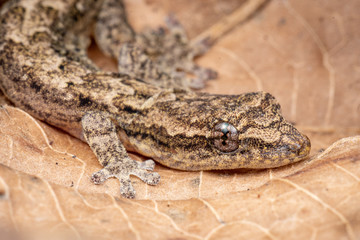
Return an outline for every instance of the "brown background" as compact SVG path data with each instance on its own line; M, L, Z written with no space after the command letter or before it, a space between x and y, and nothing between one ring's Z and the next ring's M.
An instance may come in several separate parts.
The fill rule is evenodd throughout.
M99 187L89 182L90 174L101 167L87 145L68 135L34 119L19 109L10 107L0 110L0 198L0 232L2 236L18 235L29 231L42 236L50 233L53 238L114 239L359 239L360 233L360 33L360 2L356 0L342 1L333 0L311 1L288 1L272 0L263 9L219 39L206 55L198 59L198 63L218 71L219 79L209 82L205 92L232 94L262 90L272 93L281 103L284 116L310 137L313 147L310 159L294 165L276 169L203 172L185 172L173 170L157 165L156 169L162 178L158 186L150 187L133 177L133 184L137 191L137 201L119 198L119 184L114 178ZM192 39L235 10L243 6L244 1L232 0L177 0L173 1L163 0L134 1L126 0L130 21L138 31L147 26L157 27L168 13L174 12ZM106 70L116 70L116 62L103 56L93 45L89 51L91 58ZM136 155L131 155L136 159L144 159Z

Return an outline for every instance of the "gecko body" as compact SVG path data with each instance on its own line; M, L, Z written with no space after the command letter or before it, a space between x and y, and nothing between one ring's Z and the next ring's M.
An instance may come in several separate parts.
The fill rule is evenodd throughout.
M0 21L0 88L13 103L39 119L64 130L89 144L103 168L92 175L92 182L99 184L111 176L120 180L120 191L123 197L134 198L136 193L131 184L130 175L134 175L151 185L157 184L161 178L154 170L153 160L138 162L129 158L126 149L135 151L171 168L189 171L246 168L271 168L286 165L306 158L310 150L310 140L282 117L279 104L271 94L262 92L247 93L238 95L217 95L190 91L189 87L201 87L204 81L215 76L213 71L199 67L192 62L192 58L204 52L205 46L190 47L180 25L173 19L169 18L170 34L161 29L136 35L127 22L123 4L119 1L107 0L15 0L6 3L1 10ZM87 58L86 51L89 41L89 26L95 23L96 42L105 53L118 58L120 73L103 72ZM191 80L176 69L192 73L197 77Z

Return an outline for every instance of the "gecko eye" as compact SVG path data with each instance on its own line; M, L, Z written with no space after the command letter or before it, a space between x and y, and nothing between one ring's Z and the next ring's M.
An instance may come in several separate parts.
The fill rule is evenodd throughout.
M235 151L239 147L238 142L238 137L239 135L237 129L232 125L228 123L224 122L215 125L214 129L213 127L212 137L214 140L214 144L216 148L222 152L228 153L229 152Z

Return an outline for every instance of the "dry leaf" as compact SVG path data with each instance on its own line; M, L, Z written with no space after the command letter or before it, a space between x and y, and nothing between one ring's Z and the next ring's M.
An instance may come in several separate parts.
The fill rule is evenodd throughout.
M137 200L120 199L118 183L114 178L97 187L89 181L91 173L100 169L100 165L87 145L63 132L38 121L19 109L7 106L0 110L0 239L14 239L18 237L44 239L360 239L360 97L359 27L360 21L358 12L360 2L355 0L344 2L334 0L322 1L288 1L272 0L252 18L237 27L221 38L205 56L199 59L199 64L216 69L219 73L219 79L211 82L205 91L230 94L261 90L271 92L280 101L285 117L294 123L311 138L313 148L311 158L296 164L275 169L196 172L175 171L157 164L156 169L162 177L159 185L154 187L144 184L137 178L132 179L137 192ZM204 2L200 0L173 1L157 0L143 2L127 0L130 22L139 30L147 24L157 26L169 12L175 13L193 38L241 5L244 1L228 0L213 0ZM98 64L109 70L115 70L115 61L104 58L93 45L89 54ZM130 155L137 160L145 159L137 155Z

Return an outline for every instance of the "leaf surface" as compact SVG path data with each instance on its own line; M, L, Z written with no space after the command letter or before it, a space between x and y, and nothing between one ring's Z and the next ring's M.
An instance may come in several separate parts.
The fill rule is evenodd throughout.
M280 102L284 116L310 137L312 144L311 158L302 162L275 169L193 172L177 171L158 165L155 170L161 174L161 182L156 186L148 186L136 178L131 179L138 194L136 201L120 198L118 180L110 179L98 187L90 182L90 175L101 168L87 144L35 119L18 108L7 106L0 110L0 233L6 240L25 234L25 240L32 236L45 239L107 239L357 239L360 235L360 97L359 29L360 19L358 12L360 2L353 0L346 2L332 0L324 1L288 1L272 0L250 18L219 39L206 55L197 60L200 65L210 67L218 71L219 79L210 82L205 90L212 93L233 94L262 90L272 93ZM243 6L244 1L226 0L195 1L186 0L180 1L151 0L145 1L126 1L131 23L139 30L148 25L155 27L163 23L163 18L171 12L177 15L192 39L233 11ZM107 70L116 70L116 63L100 54L96 46L91 46L89 56L100 66ZM142 156L131 154L135 160L145 160Z

